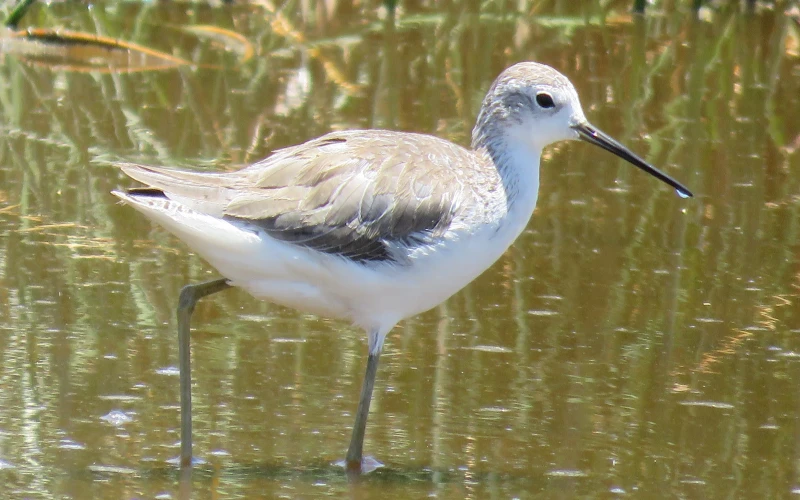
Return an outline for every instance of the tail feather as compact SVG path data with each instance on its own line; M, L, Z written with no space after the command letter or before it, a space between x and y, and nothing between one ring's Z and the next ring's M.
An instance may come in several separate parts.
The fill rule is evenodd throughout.
M126 190L126 193L133 196L147 196L151 197L164 198L166 197L164 193L161 189L148 187L143 187L139 188L131 188Z
M152 188L145 188L146 193L111 191L114 195L175 235L201 254L214 253L218 250L231 251L237 239L254 237L253 233L244 231L228 222L209 214L196 211L179 202L163 196L158 196Z
M125 174L147 186L143 188L134 188L127 191L130 196L162 196L180 203L191 209L221 218L224 209L236 195L230 175L215 173L185 171L161 167L142 165L130 163L118 163L117 166L121 168Z

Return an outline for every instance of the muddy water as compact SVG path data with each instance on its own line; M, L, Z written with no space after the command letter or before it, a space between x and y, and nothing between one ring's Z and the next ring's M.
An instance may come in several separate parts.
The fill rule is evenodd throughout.
M459 6L436 12L412 2L391 22L341 1L334 13L323 7L276 12L258 7L220 8L177 4L37 7L27 21L104 34L177 55L196 64L161 71L79 70L75 61L5 54L0 69L0 478L10 498L167 498L371 496L469 498L646 496L776 498L798 491L800 348L800 89L797 28L780 9L759 12L707 11L699 22L686 11L651 12L639 20L625 15L626 2L614 4L619 14L577 10L567 2L550 2L520 15ZM258 302L237 289L209 298L197 309L193 336L195 452L204 462L181 484L172 460L179 451L177 352L174 310L182 285L218 276L180 242L115 200L109 190L134 185L108 163L123 160L217 170L232 169L333 129L376 127L427 132L466 144L482 95L501 69L523 59L553 64L575 82L589 120L695 190L691 201L605 152L577 142L545 151L539 205L527 230L501 260L474 283L437 309L402 323L388 336L364 447L387 466L361 482L349 483L331 463L345 454L365 361L366 339L349 325ZM242 35L242 40L199 28L210 24Z

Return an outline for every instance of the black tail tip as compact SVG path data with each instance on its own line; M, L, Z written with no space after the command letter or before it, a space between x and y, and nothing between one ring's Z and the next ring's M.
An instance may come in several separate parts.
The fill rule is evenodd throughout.
M125 191L126 194L134 196L139 196L161 198L166 198L166 197L163 191L159 189L150 187L143 187L139 188L132 188Z

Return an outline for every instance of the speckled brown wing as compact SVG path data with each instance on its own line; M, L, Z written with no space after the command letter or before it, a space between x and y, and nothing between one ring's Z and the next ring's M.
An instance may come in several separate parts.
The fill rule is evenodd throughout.
M140 170L149 167L123 166L126 173L189 207L231 220L244 221L263 230L273 238L358 261L396 261L400 257L394 249L437 238L448 229L459 207L467 204L474 191L465 188L458 173L468 171L475 161L472 153L454 144L431 136L371 130L332 133L300 145L277 151L266 159L237 172L222 174L197 173L164 169Z

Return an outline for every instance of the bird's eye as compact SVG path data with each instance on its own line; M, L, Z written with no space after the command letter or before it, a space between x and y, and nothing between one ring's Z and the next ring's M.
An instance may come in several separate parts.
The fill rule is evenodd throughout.
M539 106L543 108L554 108L555 104L551 95L543 92L536 95L536 101Z

